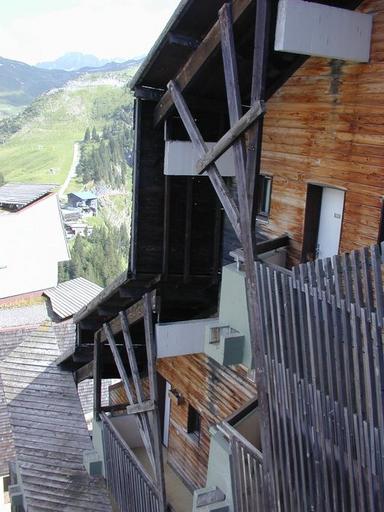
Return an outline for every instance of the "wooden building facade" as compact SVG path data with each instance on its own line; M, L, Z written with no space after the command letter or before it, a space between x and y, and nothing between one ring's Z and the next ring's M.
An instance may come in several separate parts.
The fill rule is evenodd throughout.
M384 65L381 50L384 26L384 0L303 2L299 0L245 0L221 1L183 0L131 84L136 97L133 224L129 270L77 315L78 345L72 361L80 378L94 376L96 429L104 438L105 476L121 510L164 511L168 501L172 510L188 510L170 499L167 464L195 496L188 509L196 512L231 511L242 512L323 510L325 496L327 511L384 511L384 387L382 247L372 245L384 239L381 102ZM370 62L343 60L342 39L331 48L332 58L310 57L311 52L275 51L278 27L288 22L289 9L305 6L322 9L316 19L340 20L340 37L356 37L351 25L370 42ZM120 375L123 384L111 391L111 406L102 408L99 399L100 379ZM351 10L367 16L353 18L344 31L341 19ZM305 16L293 39L298 46L305 37ZM349 381L351 392L342 384ZM167 448L163 459L161 444Z

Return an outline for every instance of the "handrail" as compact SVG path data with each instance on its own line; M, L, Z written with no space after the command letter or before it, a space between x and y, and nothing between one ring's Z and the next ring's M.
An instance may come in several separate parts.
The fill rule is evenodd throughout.
M104 425L107 425L117 439L117 441L121 444L123 449L127 452L133 464L136 468L145 482L151 489L153 493L158 494L159 490L154 482L150 477L142 464L132 450L118 431L112 422L110 418L104 412L100 413L100 417Z
M241 408L237 410L229 416L226 417L224 421L230 425L233 426L237 423L239 422L247 416L257 408L258 403L258 399L256 398L252 398L244 404Z
M225 421L217 425L217 429L226 436L228 440L235 438L243 444L245 448L255 456L259 461L263 460L262 452L253 445L239 432L229 424Z

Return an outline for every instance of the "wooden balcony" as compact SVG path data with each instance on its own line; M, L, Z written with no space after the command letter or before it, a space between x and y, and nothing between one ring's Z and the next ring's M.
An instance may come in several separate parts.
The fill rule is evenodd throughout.
M262 466L263 460L261 452L254 446L233 427L226 422L222 422L218 427L228 441L230 448L230 454L231 464L230 464L233 495L234 510L238 512L260 512L265 511L263 497L263 470Z
M159 489L155 482L155 478L152 467L145 448L136 440L140 438L138 431L136 437L130 422L124 430L124 421L125 415L112 418L102 412L101 417L103 425L103 436L105 467L105 475L107 484L117 508L121 512L162 512ZM164 474L167 502L167 512L188 512L192 510L192 494L177 475L167 462L167 452L164 447L163 457L164 463ZM126 435L127 427L129 431L130 446ZM117 426L115 419L119 420Z

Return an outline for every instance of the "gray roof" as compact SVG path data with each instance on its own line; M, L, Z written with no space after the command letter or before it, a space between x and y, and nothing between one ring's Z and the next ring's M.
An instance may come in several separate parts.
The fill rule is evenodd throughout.
M11 208L18 210L30 204L48 194L56 187L56 185L38 184L9 183L0 187L0 207Z
M92 443L87 430L77 391L72 374L57 367L55 362L60 352L57 338L53 325L47 321L23 339L21 343L0 362L0 370L13 436L17 465L26 508L30 512L39 512L46 510L61 512L83 512L87 511L104 512L111 512L112 509L103 478L88 476L83 465L83 452L92 449Z
M0 476L8 475L8 462L14 459L15 455L15 451L11 428L3 386L3 382L0 373ZM30 331L24 329L20 329L16 331L12 330L6 330L0 331L0 361L6 357L11 352L22 342Z
M95 298L103 289L103 288L94 283L91 282L84 278L80 277L75 279L61 283L57 287L46 290L44 293L51 301L53 311L61 318L63 319L73 315Z

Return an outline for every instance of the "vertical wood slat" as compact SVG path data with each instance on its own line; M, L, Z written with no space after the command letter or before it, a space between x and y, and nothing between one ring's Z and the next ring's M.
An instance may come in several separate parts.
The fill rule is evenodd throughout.
M272 487L270 483L273 473L270 465L271 457L271 448L268 406L268 398L265 387L264 378L264 353L262 348L261 315L259 296L257 284L254 256L254 235L252 227L251 214L246 165L246 157L244 136L234 142L233 147L235 159L235 169L240 229L240 239L244 254L244 260L247 304L250 334L253 359L256 372L259 405L262 412L261 427L261 433L262 443L265 460L263 468L265 476L265 500L267 507L274 509ZM219 12L219 21L221 36L221 44L229 118L231 129L242 116L242 107L233 29L232 7L231 3L225 3Z
M106 465L106 477L107 485L111 493L121 512L130 512L133 510L140 512L164 512L161 508L161 502L158 491L146 474L144 469L140 464L113 425L110 419L103 413L101 417L103 425L103 441Z
M163 236L162 259L162 273L164 278L166 278L168 274L169 256L169 248L170 226L170 212L171 190L171 176L164 176L164 207L163 230Z
M369 309L369 286L371 286L371 306L374 310L382 281L375 273L382 263L377 263L377 252L372 247L370 251L360 251L360 259L357 255L339 257L336 265L330 266L330 260L324 264L325 273L322 293L318 290L310 291L311 276L309 267L294 270L292 279L287 283L264 263L256 264L259 285L262 289L261 300L266 353L268 390L272 389L271 416L273 456L279 467L279 475L275 478L283 509L292 510L292 495L297 494L296 510L301 512L325 506L327 510L381 512L384 508L384 467L383 463L384 423L384 373L383 334L381 324ZM345 300L345 284L350 284L351 304ZM303 436L298 446L305 451L289 449L297 444L299 434ZM288 483L291 494L288 508L285 487ZM304 379L295 384L298 369ZM287 356L286 347L287 343L293 355ZM325 284L337 273L340 279L333 277L333 283ZM311 365L305 363L308 352ZM316 282L321 270L318 265ZM294 473L285 470L290 465ZM365 305L364 309L357 307L359 303ZM289 321L285 310L290 310Z
M115 341L112 329L107 322L103 326L106 337L110 346L119 375L123 383L124 389L130 404L133 405L134 401L133 395L127 372L125 368ZM156 460L156 456L154 450L154 445L152 445L152 438L150 434L150 428L145 420L139 415L134 415L136 420L139 432L153 468L155 468Z
M94 337L94 344L93 367L93 401L94 399L93 408L93 416L96 421L99 421L99 416L101 409L101 398L102 384L101 377L102 345L100 340L101 336L99 330Z
M168 85L168 89L172 96L176 108L188 133L194 147L201 158L207 153L207 147L198 129L191 113L176 82L172 81ZM238 239L241 241L239 221L239 214L238 209L226 185L215 164L213 164L205 170L221 202Z
M159 412L158 405L158 388L156 366L156 343L154 337L154 332L152 306L152 292L148 292L143 296L144 308L144 317L145 339L147 358L148 375L150 386L150 397L153 401L155 405L152 416L153 441L155 465L155 471L159 494L159 506L161 512L165 512L167 507L166 500L165 481L162 446L161 445L161 433Z
M191 243L192 221L193 195L193 191L194 181L192 177L191 179L187 179L187 191L186 206L185 210L186 214L185 224L184 245L184 252L183 275L183 282L187 283L190 275L191 255Z

